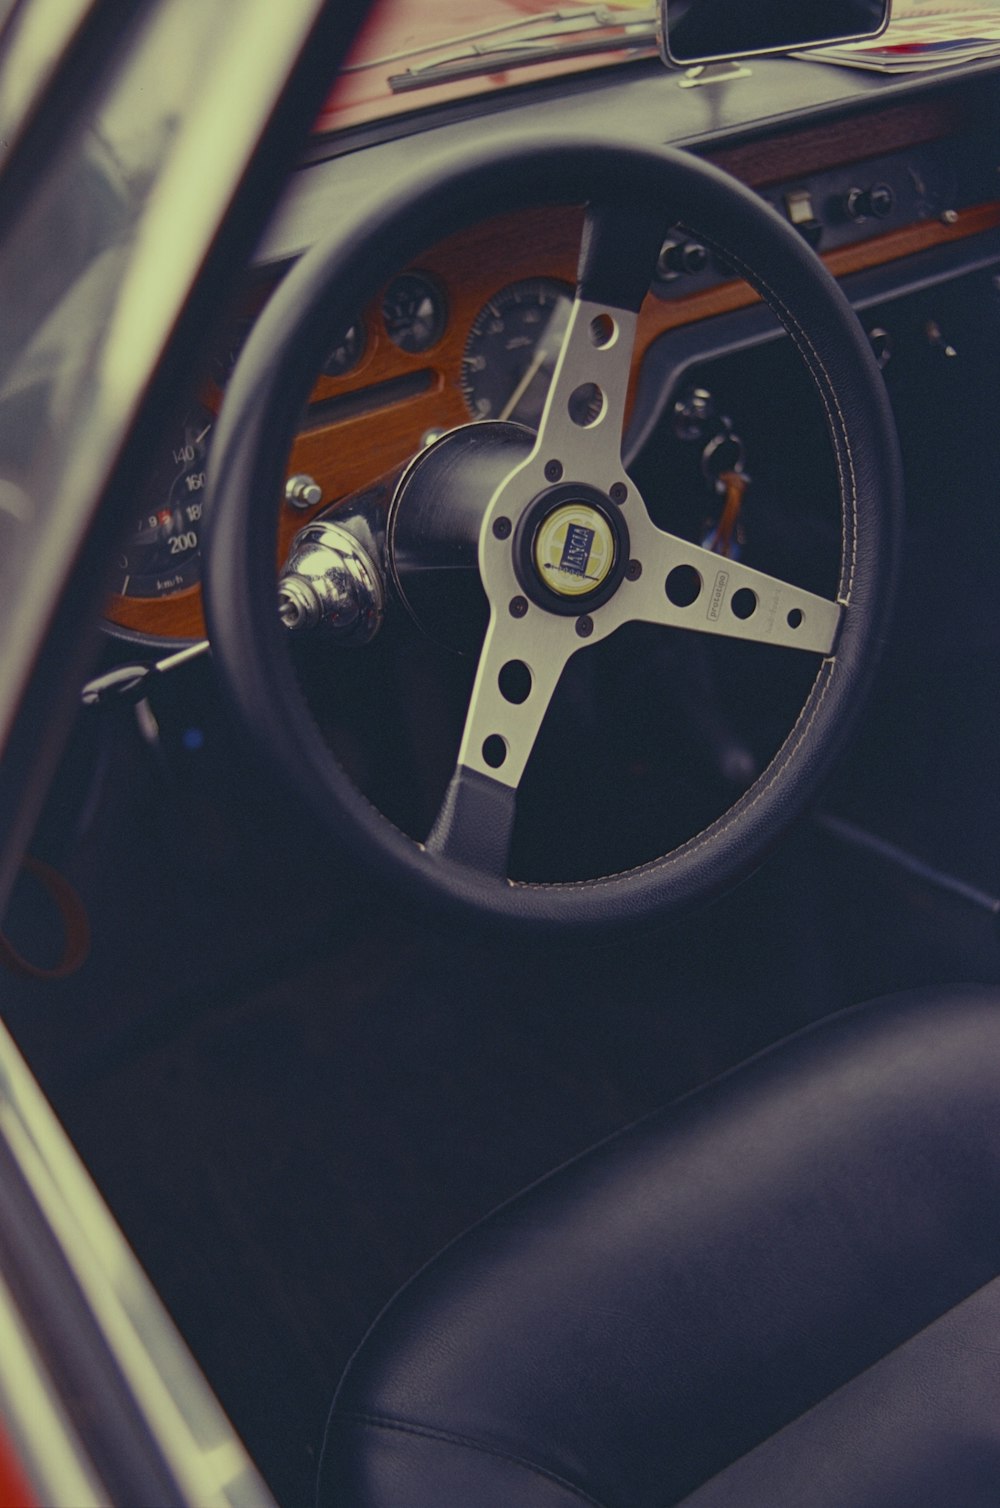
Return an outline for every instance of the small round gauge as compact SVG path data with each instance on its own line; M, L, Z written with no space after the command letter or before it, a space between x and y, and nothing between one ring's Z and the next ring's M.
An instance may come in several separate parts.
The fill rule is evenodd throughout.
M161 597L196 584L200 571L200 540L206 455L215 415L199 403L188 412L183 425L152 474L147 493L148 505L140 512L117 563L112 589L128 597Z
M340 377L351 371L359 361L365 346L365 331L364 326L360 320L352 324L341 336L332 348L321 369L324 375L332 377Z
M509 419L534 428L538 426L556 362L565 335L573 296L569 285L550 279L529 279L509 285L493 296L481 309L472 324L462 360L460 384L469 411L476 419Z
M403 351L414 354L421 353L436 344L443 334L447 323L447 308L442 290L426 275L418 273L404 273L395 278L385 294L382 306L382 315L389 338Z

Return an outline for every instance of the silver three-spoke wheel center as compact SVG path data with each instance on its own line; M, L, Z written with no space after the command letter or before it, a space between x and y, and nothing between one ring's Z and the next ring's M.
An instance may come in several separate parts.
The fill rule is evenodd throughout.
M533 449L497 488L483 518L479 541L479 569L491 611L458 759L459 765L516 790L563 668L574 653L607 637L624 623L637 620L830 654L834 647L842 606L658 529L622 463L622 436L637 316L631 311L576 299Z

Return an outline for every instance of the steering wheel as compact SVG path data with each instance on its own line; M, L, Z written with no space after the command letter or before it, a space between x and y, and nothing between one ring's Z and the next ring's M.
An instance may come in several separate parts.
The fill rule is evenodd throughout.
M886 627L901 518L898 444L884 386L863 331L839 288L801 237L762 200L724 173L682 152L581 138L517 142L509 139L442 159L368 208L338 203L332 235L303 256L276 291L248 340L229 387L213 443L206 557L206 609L215 662L245 724L280 776L295 786L330 834L415 893L460 913L538 928L597 928L681 912L749 872L814 794L855 723ZM431 834L415 843L375 810L342 770L316 727L292 671L287 635L276 611L272 542L295 425L326 352L389 277L433 242L488 215L550 202L586 204L577 293L536 439L512 438L509 425L470 424L431 449L403 485L430 488L456 467L476 524L478 567L490 612L456 769ZM816 677L793 728L759 778L710 826L668 854L623 873L556 884L512 882L505 871L519 781L565 663L631 619L797 647L816 659ZM786 328L818 392L836 464L842 512L841 580L832 601L686 542L654 525L622 461L622 434L637 315L669 226L697 238L758 291ZM510 699L504 667L521 667L518 697ZM478 459L491 432L490 467Z

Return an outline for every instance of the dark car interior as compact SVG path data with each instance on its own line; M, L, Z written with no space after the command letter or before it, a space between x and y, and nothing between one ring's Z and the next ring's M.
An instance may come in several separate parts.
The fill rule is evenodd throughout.
M323 1502L420 1508L506 1504L974 1503L995 1501L998 1445L981 1334L997 1301L995 1063L1000 903L996 564L1000 556L1000 88L992 65L890 78L803 61L754 59L751 77L688 91L652 58L312 138L249 267L182 423L163 436L110 577L100 656L3 925L4 1018L279 1504L312 1502L331 1399L355 1352L328 1443ZM625 181L629 151L676 146L738 180L784 222L772 269L754 264L757 230L733 200L731 256L685 203L659 207L653 284L638 304L622 460L657 529L828 600L843 578L841 454L818 387L758 283L822 258L856 313L872 400L839 391L878 466L893 471L876 412L884 385L899 438L905 518L887 523L858 681L805 795L696 888L576 924L499 916L410 882L384 853L362 857L368 803L389 818L395 845L425 841L449 790L486 623L479 582L403 580L370 643L280 629L290 691L365 799L338 829L300 744L251 726L234 662L267 637L225 592L242 547L203 514L237 473L251 416L285 488L272 549L249 503L239 522L265 617L294 536L315 518L361 513L378 534L401 468L474 421L496 420L529 441L542 419L547 338L564 323L576 280L584 197L540 194L526 146L600 135ZM505 875L538 893L647 869L749 806L815 692L818 655L787 645L633 620L567 660L519 787ZM371 248L373 286L348 318L303 307L306 260L381 203L423 203L450 153L484 162L479 211L462 226L416 208L406 230L423 248L391 268L400 233ZM434 1424L388 1427L415 1393L434 1398ZM472 1226L380 1322L365 1336L398 1289ZM950 1401L926 1400L932 1374Z

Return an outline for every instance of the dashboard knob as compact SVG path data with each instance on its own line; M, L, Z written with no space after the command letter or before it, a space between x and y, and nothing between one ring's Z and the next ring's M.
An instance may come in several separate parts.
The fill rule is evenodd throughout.
M883 369L887 366L893 355L893 342L889 333L882 326L875 326L868 330L868 337L879 368Z
M694 241L678 242L670 240L663 243L658 260L656 272L659 279L665 279L682 274L696 274L702 272L707 268L709 259L707 250L701 243Z
M312 476L305 474L295 474L286 480L285 499L292 507L303 510L318 506L323 500L322 489Z
M866 188L853 187L848 192L845 199L845 209L849 218L855 221L861 221L868 218L883 219L890 215L895 206L895 193L889 184L878 182Z

